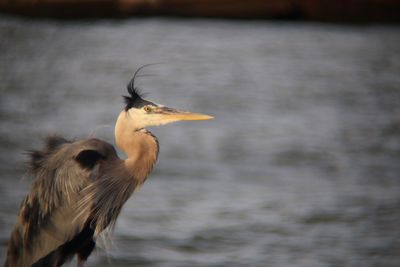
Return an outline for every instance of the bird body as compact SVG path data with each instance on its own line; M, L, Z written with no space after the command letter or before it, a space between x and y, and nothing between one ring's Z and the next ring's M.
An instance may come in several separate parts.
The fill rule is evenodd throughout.
M104 141L94 138L76 141L69 141L59 136L48 137L42 150L30 152L29 172L34 178L28 194L22 202L15 226L9 242L5 267L29 267L60 266L76 254L78 258L78 267L81 267L94 248L96 236L106 229L113 227L124 204L135 190L142 185L153 168L158 157L159 145L156 137L144 127L161 125L180 120L203 120L213 118L206 115L176 110L159 105L143 99L134 86L134 79L140 68L128 85L129 96L125 97L126 106L119 115L115 127L115 144L127 155L127 159L120 159L112 145Z
M9 248L5 266L30 266L47 255L53 259L42 259L43 264L38 266L46 266L45 262L57 262L57 257L61 252L50 254L66 242L71 240L83 230L89 218L89 214L78 217L76 212L78 203L84 196L82 190L88 187L93 181L94 172L90 168L95 161L99 161L102 155L108 155L112 161L116 160L116 153L112 146L104 142L95 139L71 142L61 137L54 136L47 138L44 150L36 151L31 151L28 172L35 177L28 194L22 202L16 224L9 243ZM65 218L75 218L66 222ZM87 151L95 151L100 154L91 153Z

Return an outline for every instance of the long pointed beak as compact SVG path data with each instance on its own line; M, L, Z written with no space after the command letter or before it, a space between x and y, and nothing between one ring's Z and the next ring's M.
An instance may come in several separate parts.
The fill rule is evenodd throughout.
M204 120L209 120L214 118L215 117L211 116L205 114L188 112L189 111L184 111L172 108L164 107L160 107L154 112L164 115L169 118L173 120L180 121L187 120L185 121Z

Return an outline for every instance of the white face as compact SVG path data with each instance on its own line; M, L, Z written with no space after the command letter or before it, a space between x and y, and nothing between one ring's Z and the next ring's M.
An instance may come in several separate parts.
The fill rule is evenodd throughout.
M134 107L129 109L127 113L129 122L134 125L134 127L139 129L151 126L156 126L163 125L180 120L164 110L165 107L161 105L154 105L150 104L139 108Z

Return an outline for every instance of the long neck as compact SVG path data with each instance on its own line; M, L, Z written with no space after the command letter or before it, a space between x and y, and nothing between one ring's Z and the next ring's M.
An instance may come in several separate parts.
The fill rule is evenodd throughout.
M152 169L157 159L158 153L158 142L155 136L149 131L145 129L135 129L133 121L135 118L131 118L125 111L122 111L117 120L115 128L115 137L117 146L127 155L127 159L123 160L127 170L139 183L143 183L146 178Z

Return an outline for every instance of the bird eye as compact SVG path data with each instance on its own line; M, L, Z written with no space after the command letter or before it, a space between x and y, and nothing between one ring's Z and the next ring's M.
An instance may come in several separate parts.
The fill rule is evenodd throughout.
M152 110L150 106L145 106L144 109L144 111L148 112L152 112L150 111Z

